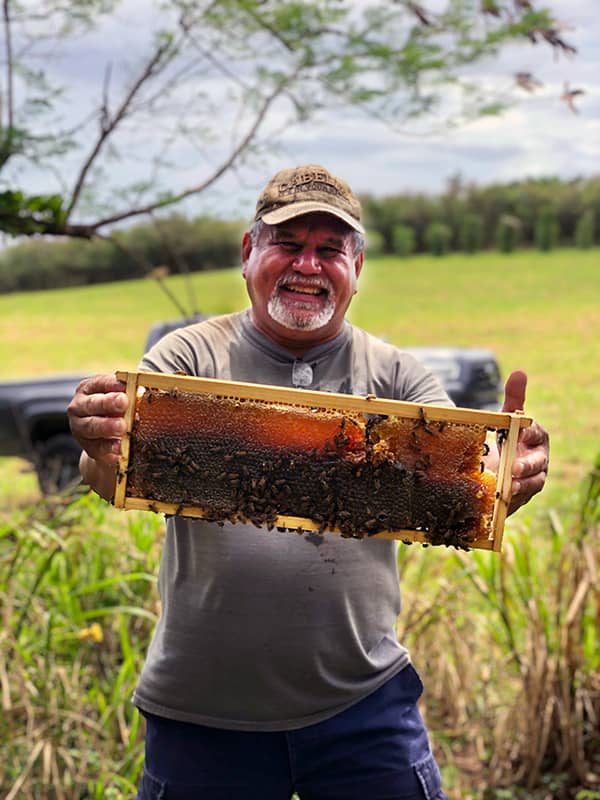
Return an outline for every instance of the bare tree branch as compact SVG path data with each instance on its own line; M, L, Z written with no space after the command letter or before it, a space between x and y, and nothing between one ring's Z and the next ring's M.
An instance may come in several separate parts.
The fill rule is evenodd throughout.
M189 315L192 316L198 311L198 306L195 292L191 276L191 270L189 264L176 247L174 247L166 228L158 217L151 215L160 238L167 253L181 274L185 276L187 292L190 302L191 310Z
M110 80L112 71L112 65L110 62L106 65L104 77L102 95L102 104L100 110L100 124L101 130L105 130L110 124L109 97Z
M162 276L156 268L156 265L151 265L144 256L137 253L125 245L116 237L110 234L106 235L98 233L96 237L111 244L118 249L143 269L148 275L154 269L153 277L183 317L190 317L189 313L179 301L165 282Z
M168 80L164 81L156 90L142 101L136 105L132 104L130 111L134 113L143 109L152 107L156 100L168 94L173 88L177 88L185 78L189 78L190 74L196 69L201 62L197 59L183 66L176 72L169 76Z
M244 3L238 3L243 10L260 26L265 30L268 31L273 38L280 42L284 48L293 53L297 48L290 44L280 30L276 29L261 16L254 11Z
M206 60L210 63L227 78L241 87L246 90L249 90L249 85L218 59L216 57L210 50L204 47L192 33L190 30L187 33L189 40L192 44Z
M11 154L11 150L10 143L13 135L14 117L14 87L12 41L11 30L11 23L9 5L9 0L3 0L3 19L4 35L6 54L6 126L7 132L6 141L2 143L2 154L0 158L0 166L6 163ZM0 131L3 126L3 116L4 109L0 109Z
M296 76L292 74L283 82L278 85L272 93L265 98L250 128L234 149L213 173L212 175L199 184L183 191L166 199L153 202L145 206L131 209L103 218L85 227L95 230L130 218L149 214L163 207L176 204L193 195L203 192L228 170L251 143L264 120L271 105L284 91L286 87Z
M140 75L128 92L116 112L111 116L104 104L108 101L105 95L103 99L103 105L101 109L101 127L99 136L95 144L80 170L66 212L66 219L68 220L78 200L89 172L105 143L126 115L136 95L145 83L159 71L165 67L169 60L163 61L163 57L171 50L171 55L177 51L170 39L159 45Z

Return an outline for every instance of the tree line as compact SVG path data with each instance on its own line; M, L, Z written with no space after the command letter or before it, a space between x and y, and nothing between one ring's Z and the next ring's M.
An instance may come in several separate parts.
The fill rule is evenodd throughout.
M206 217L188 219L179 214L112 233L110 239L99 237L89 240L72 238L52 239L40 237L29 239L5 249L0 258L0 292L28 291L68 287L135 279L152 275L163 276L167 274L227 268L239 263L241 239L245 226L243 222L223 220Z
M370 255L393 254L400 256L426 252L441 255L453 251L472 253L482 250L496 249L508 253L519 247L535 247L545 251L560 246L592 247L600 242L600 177L563 181L556 178L530 180L482 187L465 183L456 176L450 180L444 192L438 195L406 193L383 197L366 196L362 198L367 230L367 250ZM238 220L223 220L206 217L189 219L181 215L172 215L114 233L109 240L98 237L92 240L32 238L7 248L0 258L0 292L37 290L140 278L162 269L162 274L230 268L239 264L241 235L248 223Z
M481 186L463 181L459 175L450 179L444 192L436 196L419 193L405 193L384 197L362 197L371 250L389 254L406 255L425 251L439 256L451 251L472 252L488 249L510 252L518 247L535 247L541 250L550 250L559 246L592 247L600 241L598 224L600 217L600 177L581 178L565 181L558 178L530 179L504 184Z

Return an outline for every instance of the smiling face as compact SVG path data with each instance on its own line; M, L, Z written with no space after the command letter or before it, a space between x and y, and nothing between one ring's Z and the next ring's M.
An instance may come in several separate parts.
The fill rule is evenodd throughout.
M295 354L301 354L312 347L335 337L341 331L345 313L356 290L357 278L363 263L363 253L354 254L354 234L346 224L329 214L317 213L305 215L274 226L263 224L254 243L249 234L245 235L243 245L243 273L252 305L253 322L260 331Z

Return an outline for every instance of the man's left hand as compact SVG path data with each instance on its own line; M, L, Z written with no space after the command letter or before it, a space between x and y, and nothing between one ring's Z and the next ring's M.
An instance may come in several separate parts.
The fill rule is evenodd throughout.
M529 427L521 429L518 440L515 458L512 465L512 495L508 513L512 513L529 501L532 497L543 489L547 478L549 462L549 436L547 431L534 420ZM505 396L502 412L512 412L524 409L527 380L527 374L521 371L515 371L510 374L505 385Z

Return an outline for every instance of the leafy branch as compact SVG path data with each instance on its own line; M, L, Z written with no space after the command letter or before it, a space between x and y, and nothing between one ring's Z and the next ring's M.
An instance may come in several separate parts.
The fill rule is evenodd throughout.
M49 123L27 112L27 82L38 80L37 100L50 115L61 90L42 72L29 69L26 62L34 57L35 43L48 42L48 28L42 30L40 13L29 14L13 0L2 0L2 19L5 50L4 89L0 93L0 181L6 178L8 163L21 170L35 164L61 177L61 190L31 195L0 182L0 230L12 235L48 234L92 238L101 230L133 218L148 215L202 193L259 148L260 134L286 108L290 123L305 123L323 108L352 107L394 126L442 108L448 90L474 102L476 114L502 110L502 105L460 83L460 70L513 41L542 43L567 56L576 52L549 11L528 0L448 0L442 10L431 11L426 4L405 0L379 0L363 7L349 0L221 0L165 0L159 22L164 26L116 104L111 104L111 85L119 79L112 65L103 67L97 106L82 124L57 127L57 115ZM170 167L159 154L193 140L208 150L216 143L209 174L181 189L159 189L158 177ZM44 0L45 15L55 21L61 45L82 29L87 31L117 4L117 0L77 0L71 4L72 15L59 0ZM131 186L121 209L114 211L114 199L124 192L122 184L126 169L106 171L109 160L121 159L132 134L144 130L146 118L154 131L133 155L154 165L153 180ZM110 200L103 214L97 194L91 221L81 222L85 202L98 187L98 175ZM77 148L83 151L68 192L64 190L63 160ZM519 72L513 85L533 92L540 84L532 75ZM571 103L583 90L569 88L562 98ZM213 86L221 88L222 96L208 104ZM223 130L226 125L232 134L229 148L225 148ZM95 119L97 126L89 145L88 129ZM173 186L173 173L167 173L168 185ZM33 28L25 32L26 21L33 22Z

